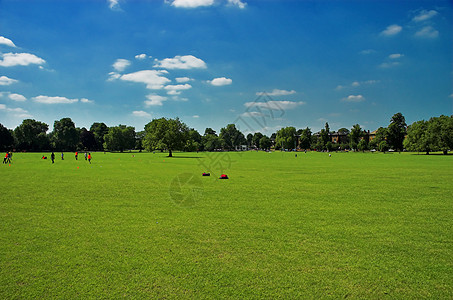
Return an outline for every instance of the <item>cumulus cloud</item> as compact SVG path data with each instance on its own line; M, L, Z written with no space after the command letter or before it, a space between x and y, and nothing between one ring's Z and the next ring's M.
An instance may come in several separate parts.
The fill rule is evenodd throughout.
M228 0L228 4L236 6L240 8L240 9L244 9L245 8L247 4L246 3L241 1L242 0Z
M84 103L91 103L95 102L86 98L83 98L79 100L81 101L79 102Z
M194 115L191 117L195 118L199 118L199 115Z
M147 100L144 102L146 106L162 106L164 101L168 100L167 99L167 97L165 97L158 95L154 94L150 94L146 96L148 100Z
M213 80L209 81L208 81L211 85L216 86L223 86L232 84L232 79L230 79L225 77L222 77L218 78L214 78Z
M28 99L24 96L20 94L14 93L12 93L8 95L8 98L14 101L22 102L27 100Z
M181 84L179 85L168 85L163 88L166 90L167 90L167 94L172 95L179 95L183 89L184 90L190 89L193 87L189 84Z
M342 99L343 102L354 102L356 103L365 101L365 98L361 95L350 95L347 97Z
M132 115L138 117L143 117L150 118L151 116L150 114L144 111L134 111L133 110Z
M214 4L214 0L175 0L170 4L175 7L186 8L193 8L205 6L210 6Z
M123 59L117 59L113 65L112 65L113 67L116 71L121 72L123 71L131 64L129 60Z
M18 82L19 81L11 78L6 77L8 76L0 76L0 84L1 86L5 86L13 84Z
M162 68L167 69L188 69L199 68L203 69L207 68L206 63L202 60L194 56L190 55L187 55L183 56L176 56L173 58L166 58L162 60L155 60L155 64L154 67Z
M12 42L13 41L9 39L2 36L0 36L0 44L6 45L12 47L16 47L16 45Z
M393 36L401 32L402 30L402 26L395 24L388 26L385 30L381 32L381 35L386 36Z
M36 102L44 104L68 104L75 103L79 101L78 99L69 99L65 97L56 96L54 97L41 95L39 96L31 98Z
M438 12L434 10L421 10L419 14L413 17L412 21L417 22L422 22L430 19L438 14Z
M145 83L148 89L162 89L165 85L171 81L162 74L168 74L168 72L164 70L143 70L137 72L126 74L119 77L122 81L128 81L140 83Z
M253 112L245 112L242 114L240 115L243 117L262 117L267 116L264 113L256 111L251 111Z
M176 82L181 83L188 82L192 80L193 79L191 79L188 77L178 77L180 78L175 78Z
M392 59L398 59L404 56L403 54L396 53L394 54L389 55L389 58Z
M426 26L424 27L415 33L416 38L417 37L426 38L436 38L439 36L439 32L436 30L431 26Z
M139 60L143 60L147 58L147 55L145 54L138 54L140 55L136 55L135 58Z
M272 92L268 93L267 94L267 95L272 96L280 96L291 95L296 93L296 91L292 90L291 91L276 89L275 88ZM264 93L260 92L257 92L256 95L261 95Z
M291 101L269 101L265 102L246 102L244 105L249 108L251 107L255 107L273 110L284 110L293 109L297 107L298 106L306 104L305 102L301 101L297 102Z
M0 61L0 66L7 67L18 66L16 65L23 66L27 66L31 64L34 64L41 65L45 63L45 60L34 55L29 53L6 53L2 55L2 59Z

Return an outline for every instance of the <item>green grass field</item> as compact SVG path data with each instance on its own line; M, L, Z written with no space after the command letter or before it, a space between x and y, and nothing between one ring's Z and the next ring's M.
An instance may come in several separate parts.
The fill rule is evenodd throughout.
M333 153L331 158L325 153L283 153L247 152L243 153L175 153L175 158L168 158L165 153L94 153L91 165L82 158L76 161L70 152L62 162L57 152L55 164L41 159L41 153L14 154L12 165L1 165L0 220L0 299L97 298L320 298L414 298L453 299L453 156L401 154ZM229 180L219 180L218 162L222 163ZM201 177L202 172L210 170L212 177Z

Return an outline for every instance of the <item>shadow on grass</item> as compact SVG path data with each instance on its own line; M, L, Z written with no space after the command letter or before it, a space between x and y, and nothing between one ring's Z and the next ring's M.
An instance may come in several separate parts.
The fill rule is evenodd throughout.
M167 156L165 157L172 158L182 158L197 159L204 158L206 157L192 156L173 156L171 157Z

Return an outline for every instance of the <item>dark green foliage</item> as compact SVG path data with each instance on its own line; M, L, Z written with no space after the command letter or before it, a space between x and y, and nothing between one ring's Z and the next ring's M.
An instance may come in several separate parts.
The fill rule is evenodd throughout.
M289 126L291 127L285 127L277 131L276 140L276 146L279 150L282 146L283 149L292 149L295 147L296 139L295 134L296 136L296 131L295 127Z
M256 148L260 148L260 141L263 136L263 134L259 132L255 132L257 133L254 133L252 140L252 146L255 146Z
M309 149L311 144L311 141L312 133L309 127L306 128L301 130L299 134L300 135L299 142L299 147L302 149Z
M187 125L180 121L179 118L173 119L162 118L158 119L154 119L149 123L145 125L145 130L146 134L144 138L143 145L146 150L151 151L155 149L160 149L162 150L167 149L169 152L169 157L172 157L172 151L177 150L183 150L183 149L187 142L189 129L188 129Z
M224 145L226 149L230 150L234 150L236 146L244 145L246 144L246 140L243 134L238 130L234 124L229 124L225 127L221 129L219 136L224 142Z
M120 125L118 126L109 128L108 133L104 137L105 142L104 143L104 148L113 151L118 151L122 152L126 150L134 149L136 141L135 138L135 129L136 128L124 125Z
M14 139L13 132L10 130L9 130L1 124L0 125L0 151L9 150L14 146Z
M90 131L94 134L96 142L96 150L103 150L104 148L104 135L108 133L109 129L107 125L101 122L101 123L96 122L92 124L90 128Z
M23 120L22 124L15 128L14 135L17 141L16 149L19 150L35 151L42 150L47 150L50 148L50 144L49 139L46 133L48 129L48 125L42 122L30 119L25 119L27 120Z
M263 136L260 140L259 144L259 148L263 149L264 150L269 150L272 145L272 143L269 137L265 136Z
M52 139L51 141L54 149L58 151L75 151L80 138L79 133L75 126L74 122L69 118L63 118L60 120L54 122L54 128L52 134Z
M407 127L404 116L400 113L396 113L398 114L393 115L391 119L391 122L387 129L387 141L389 145L389 147L395 150L402 151L403 149L403 143L406 133Z

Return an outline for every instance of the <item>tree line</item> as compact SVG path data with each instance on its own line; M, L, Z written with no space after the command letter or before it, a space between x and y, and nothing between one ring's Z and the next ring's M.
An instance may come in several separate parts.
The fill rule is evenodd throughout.
M272 148L276 150L285 149L301 149L323 151L346 150L373 150L386 151L390 149L397 151L403 150L423 152L443 151L445 155L453 146L453 116L446 116L434 117L427 121L419 121L407 126L404 116L400 113L393 115L387 127L380 127L373 135L368 131L363 130L359 124L355 124L351 129L341 128L337 131L331 131L328 122L320 132L313 133L310 128L300 129L290 126L282 128L270 136L257 132L245 135L237 129L235 124L229 124L220 130L219 134L211 128L206 128L203 134L194 129L189 127L178 118L174 119L161 118L153 120L146 125L143 131L136 132L134 127L123 125L109 127L101 122L94 122L90 128L78 128L70 118L63 118L54 122L53 131L47 133L49 126L42 122L30 119L25 120L13 130L7 129L0 123L0 150L31 151L109 151L144 150L150 151L161 150L167 150L172 157L172 151L209 151L255 149L268 150Z

